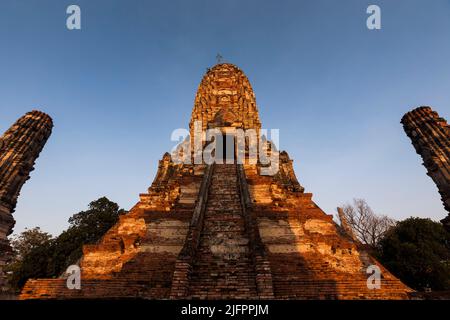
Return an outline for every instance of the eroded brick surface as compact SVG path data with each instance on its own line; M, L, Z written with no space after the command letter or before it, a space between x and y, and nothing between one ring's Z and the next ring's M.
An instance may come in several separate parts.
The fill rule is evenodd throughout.
M16 205L21 189L24 184L30 177L30 172L34 170L34 166L35 162L52 132L53 124L52 119L46 114L42 112L34 110L26 114L15 122L0 138L0 294L8 289L6 282L6 278L3 272L3 268L10 258L11 250L7 237L12 231L15 221L12 215L15 209Z
M406 133L411 140L416 152L422 156L423 164L427 170L427 174L432 178L438 188L444 206L449 214L442 222L447 229L450 230L450 127L445 119L441 117L429 107L419 107L405 114L401 121Z
M223 298L227 299L234 298L257 298L255 272L250 255L249 241L245 228L245 223L242 211L239 192L237 186L236 165L216 165L212 178L204 220L203 229L200 236L200 242L193 267L188 296L193 298L214 299Z
M257 168L247 166L246 170L248 183L250 187L252 200L254 204L252 211L257 218L260 235L266 249L271 271L274 294L275 298L286 299L406 299L412 290L408 288L393 276L376 261L365 252L350 238L340 232L331 215L326 215L312 200L312 195L299 190L293 191L283 187L284 201L279 201L280 195L267 191L280 188L280 182L276 178L259 176ZM377 265L382 269L382 284L380 290L369 290L367 286L367 279L366 268L372 264ZM269 188L275 184L278 188Z
M64 279L29 280L22 291L21 299L50 298L119 298L123 297L189 299L405 299L412 290L404 285L364 251L352 238L342 233L330 215L325 214L312 200L312 194L304 192L293 171L292 161L285 151L279 153L280 163L279 171L273 176L261 175L262 164L221 164L205 165L175 164L168 153L160 161L157 175L148 192L141 195L139 203L107 233L99 244L85 246L81 265L83 276L81 290L67 290ZM220 64L208 71L199 87L191 120L191 131L195 120L202 120L205 127L221 129L238 128L259 130L260 126L254 94L247 79L241 70L231 64ZM382 269L382 284L379 290L368 290L366 269L374 263Z

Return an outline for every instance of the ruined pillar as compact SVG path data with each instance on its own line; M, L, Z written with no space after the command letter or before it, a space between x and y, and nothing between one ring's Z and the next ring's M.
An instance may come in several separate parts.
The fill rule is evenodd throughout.
M445 119L441 118L438 114L429 107L424 106L415 109L405 114L401 121L406 133L412 141L417 153L421 155L423 163L427 170L427 174L431 177L437 186L445 208L449 213L447 217L441 221L448 230L450 230L450 128Z
M4 285L4 275L2 270L7 261L11 251L7 237L12 231L15 221L12 216L15 208L20 191L25 182L29 179L29 174L34 168L35 161L39 155L51 133L53 125L52 120L47 114L39 111L32 111L19 118L0 138L0 290Z

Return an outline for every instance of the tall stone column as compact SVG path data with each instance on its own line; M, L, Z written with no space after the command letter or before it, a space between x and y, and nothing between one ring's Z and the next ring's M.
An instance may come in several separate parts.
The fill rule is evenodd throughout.
M441 118L438 114L429 107L419 107L405 114L401 121L405 131L411 140L418 154L420 154L423 160L423 165L427 168L427 173L433 180L437 186L445 208L449 213L447 217L441 221L448 230L450 230L450 128L445 119Z
M12 215L16 206L18 196L23 185L29 178L29 174L34 168L35 161L38 157L51 133L53 125L52 119L45 113L38 111L32 111L19 118L0 138L0 290L4 287L5 283L4 279L3 268L7 262L11 251L7 237L12 231L15 221Z

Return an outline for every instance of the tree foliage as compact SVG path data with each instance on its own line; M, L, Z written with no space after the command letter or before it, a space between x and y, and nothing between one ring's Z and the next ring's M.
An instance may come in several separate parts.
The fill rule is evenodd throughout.
M47 243L52 239L52 235L43 231L38 227L31 229L26 229L20 234L14 236L10 243L13 250L14 258L16 260L22 260L26 256L34 249Z
M27 230L22 233L13 240L13 248L15 248L15 257L8 269L11 273L10 284L17 289L21 288L29 278L51 278L60 276L67 268L68 266L77 262L82 257L82 246L85 244L93 244L99 241L104 234L116 223L120 215L127 212L120 208L116 203L112 202L105 197L99 199L90 203L87 210L74 214L69 220L69 228L55 238L37 228L31 230Z
M414 218L410 218L397 223L395 227L391 228L379 242L379 250L378 259L395 275L412 288L421 291L428 287L434 290L450 290L450 233L444 229L441 223L435 222L429 219Z

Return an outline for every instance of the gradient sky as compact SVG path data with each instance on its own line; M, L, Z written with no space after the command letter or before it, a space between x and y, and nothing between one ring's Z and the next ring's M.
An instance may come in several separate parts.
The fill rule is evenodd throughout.
M356 198L365 198L375 211L399 219L415 216L441 219L446 215L436 187L426 172L399 122L403 114L416 106L430 105L444 117L450 120L450 0L399 0L395 1L331 0L288 1L234 0L166 0L162 1L64 0L2 0L0 4L0 129L3 133L14 121L28 111L38 109L51 115L55 124L54 130L21 194L15 214L15 233L36 226L56 235L68 226L67 220L73 214L86 208L90 201L106 196L128 210L138 201L138 194L146 191L154 178L158 159L175 144L170 139L171 130L188 126L196 90L207 67L214 65L216 53L220 52L227 62L235 63L247 74L255 92L263 128L280 128L280 145L293 159L298 179L325 213L334 214L336 206ZM77 3L82 9L82 31L66 30L66 7ZM382 10L382 30L370 32L366 27L368 4L378 4Z

